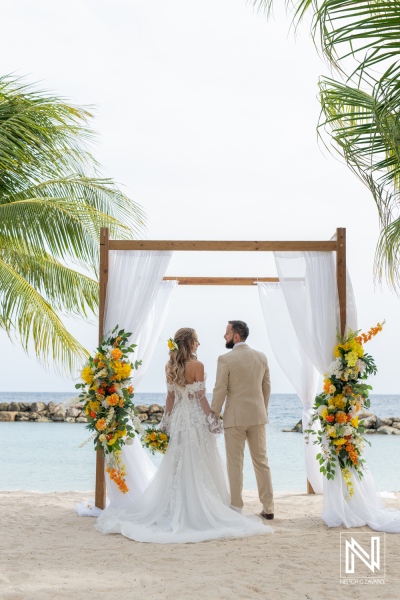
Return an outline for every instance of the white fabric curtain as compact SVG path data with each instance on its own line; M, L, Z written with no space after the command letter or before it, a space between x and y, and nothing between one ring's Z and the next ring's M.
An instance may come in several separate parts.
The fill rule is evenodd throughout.
M136 343L162 285L162 282L173 252L157 251L123 251L110 251L109 264L109 274L106 297L104 331L107 335L118 323L119 327L132 332L131 341Z
M149 314L140 334L135 351L135 360L142 360L142 364L138 369L133 371L132 380L134 389L137 388L148 367L161 333L170 306L171 298L178 284L178 281L163 281L159 290L158 294Z
M111 251L109 259L109 274L106 297L104 331L105 335L117 325L132 333L130 341L139 345L132 359L137 360L143 359L144 363L140 370L132 372L132 381L135 386L144 374L163 325L169 304L171 294L175 286L175 282L162 282L173 252L143 251ZM146 488L156 469L150 459L146 454L136 435L133 445L123 446L121 458L126 467L126 481L130 491L125 495L120 492L114 482L106 475L107 494L112 508L129 509Z
M303 405L302 418L303 430L308 429L318 383L318 372L300 345L286 304L281 285L277 283L258 283L259 294L263 313L271 346L278 363L293 386ZM311 436L309 443L304 445L306 472L307 478L316 493L321 495L323 487L322 477L316 455L320 450L320 446L312 444L314 440ZM304 280L297 280L292 288L297 287L297 291L300 295L305 284Z

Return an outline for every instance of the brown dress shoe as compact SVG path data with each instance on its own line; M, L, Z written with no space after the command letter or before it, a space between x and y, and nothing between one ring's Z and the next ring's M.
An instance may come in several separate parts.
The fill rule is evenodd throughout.
M260 513L260 515L261 517L268 520L273 520L274 518L274 513L267 514L264 510Z

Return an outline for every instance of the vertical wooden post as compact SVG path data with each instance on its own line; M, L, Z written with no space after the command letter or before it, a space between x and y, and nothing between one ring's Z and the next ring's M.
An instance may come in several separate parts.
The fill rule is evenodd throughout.
M340 316L340 330L342 336L345 332L347 318L346 305L346 295L347 297L346 288L346 228L337 228L337 240L336 263L337 286Z
M100 257L99 280L99 344L101 343L104 331L104 326L105 304L108 278L109 258L109 228L101 228L100 233ZM96 457L96 476L95 499L95 506L101 509L105 509L106 503L105 466L104 456L99 448Z

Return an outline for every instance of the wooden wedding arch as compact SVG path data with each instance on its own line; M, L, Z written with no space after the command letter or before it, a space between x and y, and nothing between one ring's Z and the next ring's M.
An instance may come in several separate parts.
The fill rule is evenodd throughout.
M109 265L109 251L114 250L194 251L237 252L299 251L336 252L336 271L340 318L340 328L343 336L346 324L346 228L336 228L336 240L322 241L186 241L164 240L109 240L109 228L101 228L100 237L99 301L99 345L103 337L104 317ZM181 285L202 285L235 286L252 285L256 282L280 282L277 277L165 277L164 280L176 280ZM98 449L96 459L96 474L95 505L101 509L105 508L106 500L105 467L103 453ZM307 480L307 491L310 495L314 492L311 485Z

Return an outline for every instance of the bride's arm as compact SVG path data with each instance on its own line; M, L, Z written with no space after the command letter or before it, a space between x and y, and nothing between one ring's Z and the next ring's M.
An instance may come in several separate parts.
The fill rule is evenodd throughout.
M199 389L194 393L207 418L211 432L216 433L220 433L222 430L222 425L212 411L206 396L205 380L204 373L204 366L201 362L197 361L191 365L189 374L191 379L200 384Z
M165 408L164 413L162 419L160 423L159 430L166 433L169 433L170 427L170 423L171 419L170 416L173 409L175 398L175 391L168 389L165 404Z

